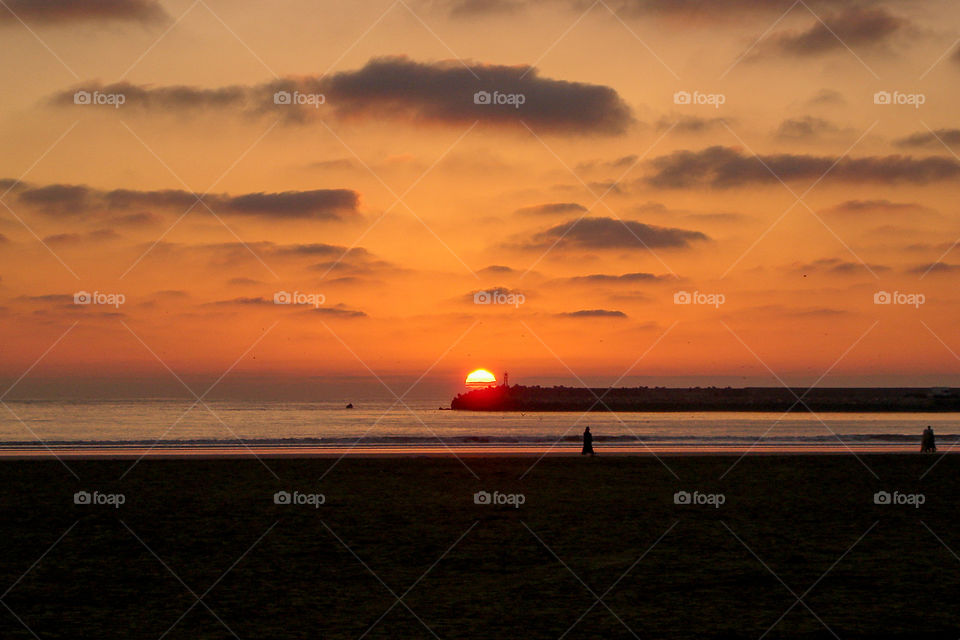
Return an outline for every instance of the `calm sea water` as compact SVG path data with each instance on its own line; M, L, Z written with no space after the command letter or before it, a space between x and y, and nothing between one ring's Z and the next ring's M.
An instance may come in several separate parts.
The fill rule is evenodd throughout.
M162 443L167 446L235 443L239 440L267 445L296 444L331 445L357 442L394 445L436 443L438 437L451 444L534 444L577 441L584 427L589 425L598 443L625 444L641 442L700 446L714 444L754 443L759 438L770 444L836 445L839 437L849 443L898 444L917 442L924 425L932 424L941 442L955 442L960 436L960 414L929 414L823 413L817 417L807 414L713 412L689 413L525 413L513 412L480 413L437 410L449 399L440 399L391 408L389 401L361 403L349 411L341 403L237 402L210 402L206 407L182 400L122 402L9 402L9 411L0 408L0 447L35 446L39 440L49 444L85 445Z

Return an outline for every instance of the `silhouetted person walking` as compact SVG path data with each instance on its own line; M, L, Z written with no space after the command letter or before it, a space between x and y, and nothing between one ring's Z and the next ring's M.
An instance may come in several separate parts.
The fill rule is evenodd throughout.
M592 445L593 437L589 427L586 427L583 433L583 445L581 455L586 455L588 454L592 456L596 455Z
M936 452L935 435L932 427L928 425L924 430L922 435L921 450L922 454L928 452L932 453Z

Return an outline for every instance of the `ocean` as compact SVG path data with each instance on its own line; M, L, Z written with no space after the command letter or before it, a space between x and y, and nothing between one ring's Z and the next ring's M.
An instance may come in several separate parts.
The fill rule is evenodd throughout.
M317 449L348 446L360 453L368 448L400 450L427 446L510 450L517 447L566 449L576 447L584 427L590 426L598 449L666 448L672 450L758 450L797 447L807 450L833 449L914 450L919 446L920 433L927 424L933 426L942 450L960 439L960 414L948 413L790 413L712 412L645 413L571 412L531 413L509 412L462 412L437 409L450 399L410 401L409 408L382 401L359 402L353 410L340 403L245 402L210 402L203 406L184 400L69 402L8 402L0 418L0 450L12 451L42 448L96 449L158 447L166 450L202 448L211 451L247 446L262 449Z

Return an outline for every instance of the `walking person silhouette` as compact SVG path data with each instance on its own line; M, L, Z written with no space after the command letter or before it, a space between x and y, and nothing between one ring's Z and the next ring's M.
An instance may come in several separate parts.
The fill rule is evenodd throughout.
M581 455L588 455L594 456L596 455L592 445L593 437L591 432L589 426L584 429L583 435L583 444L582 448Z
M931 426L928 425L923 431L921 445L921 452L924 453L928 452L932 453L936 453L935 435Z

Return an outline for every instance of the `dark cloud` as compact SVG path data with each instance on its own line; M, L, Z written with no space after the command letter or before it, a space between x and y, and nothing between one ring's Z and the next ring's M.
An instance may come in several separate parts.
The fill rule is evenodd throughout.
M270 193L260 192L232 196L224 194L208 194L201 199L214 211L274 219L342 219L343 214L355 213L359 202L359 195L355 191L344 189L324 189L320 190L275 192ZM105 199L109 208L171 207L177 209L186 209L192 205L198 195L184 191L139 191L118 190L105 193Z
M113 226L122 226L141 227L155 225L159 224L163 220L158 216L149 212L141 212L137 213L125 214L109 218L105 222Z
M15 193L19 201L27 205L33 206L48 213L57 214L74 212L79 213L85 212L90 204L90 189L84 186L58 184L34 188L18 189Z
M739 222L749 219L749 217L743 214L731 212L709 212L707 213L691 213L683 215L684 219L696 222L730 223Z
M710 240L707 236L701 232L646 224L634 221L623 221L611 218L597 217L566 222L537 233L527 242L519 244L520 249L545 249L556 245L556 249L585 249L594 250L617 249L645 250L647 248L689 248L693 242Z
M768 53L796 56L809 56L837 50L843 50L850 47L883 45L908 25L907 21L892 14L882 8L851 7L833 15L815 20L807 30L800 32L787 32L776 34L758 48L755 58Z
M729 147L716 146L697 151L680 150L658 158L650 162L655 172L644 180L648 185L661 188L682 188L701 186L721 189L754 184L772 184L780 181L803 180L813 181L830 172L826 179L854 183L903 183L924 184L936 181L953 179L960 175L960 162L950 158L938 156L921 158L899 155L854 158L846 157L839 161L835 157L789 154L751 156Z
M919 275L930 274L942 274L944 275L960 273L960 265L940 262L930 264L920 265L913 268L909 269L908 273Z
M339 159L335 159L319 161L311 163L307 166L312 169L319 169L338 170L353 169L355 166L353 161L347 158L341 158Z
M163 22L169 18L157 0L6 0L0 8L0 24L18 22L17 17L28 23L69 23L85 21L135 21L144 23Z
M368 314L360 310L351 309L347 308L342 305L338 305L334 307L327 307L311 308L303 312L333 318L350 319L367 318Z
M114 231L107 229L83 233L63 233L46 236L43 240L46 244L61 245L74 245L89 244L106 240L114 239L120 237Z
M572 318L627 318L628 316L623 312L618 310L596 309L588 309L556 314L557 317Z
M451 16L462 18L470 18L487 15L504 14L515 13L524 7L523 3L516 0L450 0L448 9Z
M239 297L207 303L205 306L233 307L260 306L267 308L274 308L282 311L291 310L305 313L322 315L335 318L364 318L369 317L365 312L347 307L341 303L330 307L321 306L317 307L305 304L277 304L272 297L256 296L258 297Z
M788 307L776 304L767 304L769 305L754 306L743 309L743 313L756 317L760 316L765 317L780 317L801 319L822 317L827 318L848 315L848 311L829 308L830 307L812 307L806 308Z
M638 159L638 155L632 154L609 160L597 160L579 163L576 168L578 172L585 172L597 170L626 169L632 166Z
M473 63L468 67L458 61L423 63L399 56L373 58L361 69L336 73L328 76L307 76L281 79L258 85L236 85L211 89L185 86L147 87L124 82L111 85L78 87L56 94L51 101L58 106L74 106L74 95L77 90L125 95L125 103L116 112L138 109L163 112L177 112L189 109L235 110L250 116L267 114L291 122L308 122L323 117L333 116L349 120L402 120L420 124L439 124L463 127L479 121L488 125L524 129L523 122L541 132L613 135L623 133L634 120L629 107L614 89L605 86L540 77L537 69L524 65L509 66ZM521 105L477 103L474 95L482 91L504 95L520 94L524 97ZM275 103L276 92L324 96L324 103L317 107L309 104Z
M49 101L54 106L75 107L78 92L113 94L124 95L123 110L140 109L159 112L178 112L184 110L218 110L235 109L247 115L256 115L272 112L279 118L303 119L304 115L301 108L288 108L292 105L276 104L273 97L275 92L295 88L295 80L279 80L274 82L254 86L236 85L214 88L203 88L183 85L163 86L156 87L136 85L126 81L109 84L92 83L74 87L54 94ZM110 106L113 111L120 110Z
M605 4L617 14L627 18L648 17L676 18L681 19L680 25L711 24L715 21L757 13L778 15L790 10L794 0L713 0L709 2L702 0L608 0ZM513 13L529 7L532 3L515 0L422 0L432 6L439 6L452 16L467 19L479 16ZM591 8L595 3L591 0L544 0L541 4L548 4L582 13ZM814 8L845 6L857 6L860 0L810 0L806 3Z
M265 297L259 296L261 297L239 297L207 303L204 305L221 306L232 306L236 305L245 306L273 306L277 304L272 299L268 299Z
M81 185L56 184L37 187L24 186L14 192L19 202L52 215L81 215L157 208L182 213L191 207L205 209L202 204L194 204L200 195L182 190L145 191L122 189L104 191ZM326 189L321 190L276 192L272 193L258 192L233 196L226 194L208 194L202 196L202 201L216 213L241 215L271 219L298 219L339 220L356 214L359 201L359 193L346 189ZM151 222L150 213L137 212L120 218L125 224L132 224L139 220L146 223Z
M588 183L589 189L594 193L606 194L611 193L621 195L625 193L624 190L618 182L612 181L599 182L597 181L592 181ZM575 185L573 189L578 189Z
M348 250L346 247L321 243L310 243L308 244L298 244L276 245L271 249L272 255L285 256L304 256L313 258L320 257L338 257ZM354 255L358 256L369 257L369 252L363 248L356 247L350 250Z
M388 262L379 259L364 248L322 244L280 244L269 241L186 244L162 241L155 243L147 243L137 246L142 251L150 250L150 254L167 261L178 259L188 260L200 257L211 266L221 269L256 262L255 255L268 264L283 261L287 264L295 264L307 270L350 275L365 275L384 272L399 273L402 269ZM323 261L315 263L318 258Z
M822 211L827 214L861 216L883 214L906 215L923 213L928 214L935 212L931 209L917 203L907 203L895 202L885 199L878 199L874 200L848 200Z
M665 205L666 204L659 202L649 201L634 207L631 209L638 214L667 214L674 213L676 212Z
M829 318L843 316L851 314L848 310L830 308L826 307L817 307L819 308L799 309L789 309L784 311L783 315L790 317L801 318Z
M695 223L705 222L710 223L726 223L741 222L750 218L746 215L732 212L699 212L680 209L672 209L659 202L649 201L643 204L635 206L628 209L634 214L640 216L669 216L673 220L682 220Z
M655 15L685 17L699 17L705 19L726 17L759 12L780 14L787 11L795 3L791 0L712 0L708 2L701 0L612 0L607 3L616 11L629 16L636 15ZM861 0L808 0L807 5L814 7L858 6ZM590 5L590 0L566 0L579 7L586 7Z
M70 306L70 305L74 305L74 294L70 293L71 294L52 294L30 295L21 296L17 299L29 302L54 303Z
M586 213L587 208L577 203L549 203L524 207L517 209L515 213L521 215L548 215Z
M400 117L414 121L463 125L476 121L522 128L521 120L538 129L557 132L618 134L624 132L633 119L629 108L615 90L604 86L542 78L536 69L525 65L515 66L472 64L469 69L456 62L420 63L401 56L371 59L361 70L336 73L321 83L335 109L350 117ZM524 103L518 108L509 105L475 104L474 94L479 91L524 95Z
M688 115L684 115L679 117L664 117L659 120L656 125L657 130L664 131L673 127L672 131L677 133L698 134L705 133L710 131L724 129L724 125L732 121L731 119L718 117L703 117Z
M363 253L357 253L355 249L346 249L345 252L332 259L310 265L309 270L330 276L340 276L338 282L344 281L345 276L369 276L387 273L394 275L400 274L406 270L389 262L370 258Z
M511 289L503 286L496 286L487 288L475 290L471 291L463 296L461 300L471 303L476 303L478 294L486 294L484 297L495 302L504 300L509 297L513 298L518 297L522 300L531 297L529 293L515 289Z
M516 270L508 266L500 265L491 265L478 271L478 275L504 275L516 273Z
M593 274L582 276L577 276L564 279L564 281L573 284L629 284L650 283L662 281L668 279L672 281L675 280L672 276L660 276L650 273L636 272L618 275L608 274Z
M899 139L895 140L893 144L898 147L905 148L920 148L925 147L942 148L943 144L950 145L960 145L960 129L948 128L942 128L931 131L921 131Z
M846 100L840 92L829 89L822 89L809 100L805 103L810 106L840 106L846 104Z
M799 263L792 266L789 270L805 275L811 273L826 273L837 275L868 274L869 272L866 266L860 262L846 261L836 258L824 258L808 263ZM890 268L884 265L869 264L869 269L875 272L879 272L888 271Z
M953 250L956 246L953 242L933 243L919 242L921 243L912 243L902 248L906 251L915 252L926 252L935 251L942 254Z
M848 131L825 119L808 116L797 118L792 118L782 121L775 134L777 138L788 140L812 140L824 135L843 133Z
M235 213L256 216L287 218L327 218L338 217L340 212L355 211L359 200L356 192L344 189L330 190L292 191L268 193L260 192L231 197L217 197L214 202Z

